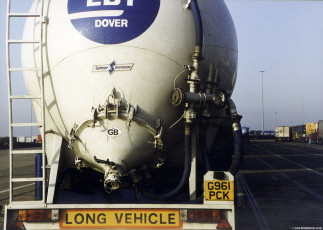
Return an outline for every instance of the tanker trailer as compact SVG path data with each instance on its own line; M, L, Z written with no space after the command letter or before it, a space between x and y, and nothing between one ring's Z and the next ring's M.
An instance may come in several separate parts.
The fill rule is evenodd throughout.
M180 0L36 0L32 6L29 14L25 24L24 38L40 39L40 44L22 44L22 68L37 67L37 71L23 71L26 87L31 95L42 95L40 100L32 100L36 118L43 123L40 127L44 144L44 156L36 171L43 168L44 186L40 185L41 194L36 197L41 203L32 203L28 206L11 204L7 207L6 218L17 225L32 229L36 226L60 228L159 228L208 229L235 229L234 216L234 176L237 172L241 156L241 135L240 118L233 102L230 98L236 81L237 65L237 39L231 17L223 0L184 1ZM51 215L40 223L32 215L44 215L50 209ZM84 195L83 189L91 186L91 194ZM17 220L11 216L18 211Z

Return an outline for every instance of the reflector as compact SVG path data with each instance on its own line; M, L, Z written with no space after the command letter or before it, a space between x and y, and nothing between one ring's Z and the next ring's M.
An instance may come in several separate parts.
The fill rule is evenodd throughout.
M232 229L229 223L224 215L221 217L221 219L218 225L217 224L217 229Z
M22 222L26 221L26 210L19 210L18 221Z

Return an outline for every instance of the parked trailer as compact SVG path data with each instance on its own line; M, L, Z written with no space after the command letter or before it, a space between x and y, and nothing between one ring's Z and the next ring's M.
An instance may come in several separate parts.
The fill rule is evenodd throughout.
M311 123L307 123L305 124L306 128L306 142L308 142L310 138L314 144L315 143L317 142L317 133L318 123L314 122Z
M17 143L26 143L26 137L24 136L21 136L17 137Z
M251 139L261 139L262 137L262 131L258 130L251 130L249 134Z
M292 128L292 141L296 141L297 139L297 127L295 126L290 127Z
M297 125L296 128L296 141L301 142L305 142L306 140L306 126L304 125Z
M318 121L317 136L317 143L319 144L323 144L323 120L319 120L321 121Z
M250 134L249 130L250 132L250 128L248 127L242 127L242 133L243 141L248 142L250 142L250 135L248 134Z
M9 144L9 137L0 137L0 148L8 148Z
M8 60L8 92L11 93L11 74L13 70L23 72L28 94L20 98L31 99L37 122L22 125L39 126L42 137L42 151L36 158L36 177L16 178L10 173L9 203L5 213L5 229L20 227L27 229L129 228L142 229L235 229L234 206L234 176L237 172L242 152L240 119L231 96L237 78L237 40L233 22L223 0L184 1L180 0L120 0L116 1L88 0L35 0L29 13L10 13L11 0L8 0L8 23L15 17L26 17L23 40L17 41L21 44L22 68L13 68ZM35 200L23 202L13 195L13 186L23 182L36 184ZM38 153L40 149L16 150L10 149L10 157ZM8 24L7 56L12 60L10 50L11 42ZM12 113L12 101L21 97L9 95L9 117ZM12 128L18 126L9 119L10 137ZM213 148L207 148L214 142Z
M306 135L307 137L312 134L317 132L317 129L318 123L312 122L314 123L306 123Z
M277 126L275 129L275 140L278 141L292 141L292 128L288 126Z
M266 130L265 129L263 138L266 139L274 139L275 137L275 131Z

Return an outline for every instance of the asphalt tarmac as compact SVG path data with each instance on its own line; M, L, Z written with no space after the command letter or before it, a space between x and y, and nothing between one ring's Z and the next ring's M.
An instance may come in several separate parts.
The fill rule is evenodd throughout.
M9 203L9 149L0 149L0 205L2 209L0 213L0 230L2 230L3 226L4 219L5 205ZM35 157L34 153L29 155L20 155L19 157L15 156L13 162L13 174L15 178L35 177L35 173L34 166ZM34 183L30 182L25 182L23 183L15 183L13 193L13 201L26 200L32 200L34 196L34 189L35 191Z
M323 146L319 145L309 145L305 143L297 143L266 141L254 141L244 145L244 155L239 178L244 188L244 192L243 197L245 201L245 208L237 208L237 212L236 225L238 230L281 230L304 229L323 229ZM249 214L251 209L253 215Z
M244 155L240 172L236 179L239 187L242 188L238 193L236 199L237 204L236 209L236 230L279 230L310 229L323 229L323 146L319 145L310 145L303 143L297 143L266 141L252 141L244 145ZM4 207L9 201L9 163L8 150L1 149L0 152L0 204L3 208L0 214L0 230L3 229ZM34 157L30 156L25 156L16 161L14 173L16 177L33 177L34 173L33 167L30 166L34 164ZM15 187L14 194L14 199L31 199L34 195L34 186L31 182L23 184L19 184Z

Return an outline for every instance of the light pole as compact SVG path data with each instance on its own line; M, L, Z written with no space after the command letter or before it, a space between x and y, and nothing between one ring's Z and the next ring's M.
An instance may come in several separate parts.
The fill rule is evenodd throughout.
M259 71L262 73L262 137L264 137L264 100L263 85L263 73L266 71L261 70L263 71Z
M277 128L277 112L275 112L275 116L276 126Z
M303 106L303 102L304 96L302 96L301 107L301 114L302 126L304 123L304 119Z

